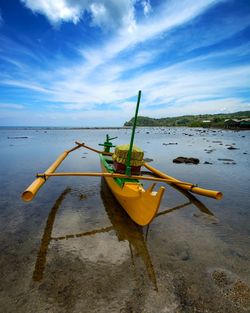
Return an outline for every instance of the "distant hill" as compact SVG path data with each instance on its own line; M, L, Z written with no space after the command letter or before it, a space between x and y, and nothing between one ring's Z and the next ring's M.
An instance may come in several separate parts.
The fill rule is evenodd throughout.
M224 119L237 119L250 118L250 111L243 111L239 112L222 114L215 114L193 115L186 115L182 116L174 117L159 118L159 119L142 116L138 116L137 122L137 126L150 126L154 127L161 126L177 126L198 127L202 127L205 123L202 121L210 121L210 126L215 127L224 127ZM124 126L133 126L134 117L129 122L125 122Z

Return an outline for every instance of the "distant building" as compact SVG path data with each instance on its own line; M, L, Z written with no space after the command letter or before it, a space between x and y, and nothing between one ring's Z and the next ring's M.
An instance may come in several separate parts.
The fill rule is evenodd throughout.
M245 128L250 129L250 118L245 118L247 119L242 119L240 123L240 128Z
M205 127L210 127L211 125L211 120L203 120L202 122L202 126Z
M227 128L241 128L250 129L250 118L245 118L247 119L226 119L224 122L224 127Z

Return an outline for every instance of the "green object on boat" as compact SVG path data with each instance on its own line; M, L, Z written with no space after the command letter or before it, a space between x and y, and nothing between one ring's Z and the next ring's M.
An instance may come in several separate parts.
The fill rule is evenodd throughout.
M125 174L127 175L131 175L131 165L132 167L131 160L131 156L133 148L133 144L134 140L136 126L138 114L140 101L141 95L141 90L139 90L138 95L137 101L136 110L134 118L134 122L132 131L130 144L128 154L127 153L126 167Z

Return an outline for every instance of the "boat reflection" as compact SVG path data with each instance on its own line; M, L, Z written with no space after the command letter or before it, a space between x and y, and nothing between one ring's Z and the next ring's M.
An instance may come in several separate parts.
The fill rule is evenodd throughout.
M147 247L146 240L147 235L149 226L147 226L146 233L144 236L144 227L140 226L133 222L117 201L110 191L105 180L102 177L101 184L101 195L106 212L110 220L119 241L128 241L130 249L132 263L136 273L134 254L138 255L142 260L146 268L149 278L154 285L156 291L158 291L156 276L149 252Z
M42 280L45 267L46 263L47 250L51 240L51 236L55 219L57 212L65 198L71 191L71 189L70 188L66 188L58 198L55 202L51 209L50 213L49 213L45 228L44 229L43 235L37 257L35 265L35 268L33 272L33 279L34 281L38 281Z
M118 241L127 241L129 245L131 255L131 259L136 275L135 256L140 258L143 262L150 280L153 284L156 291L158 291L156 275L147 245L147 241L149 226L145 227L140 226L134 223L129 217L116 200L110 191L104 179L101 179L101 197L108 217L111 223L111 225L107 227L97 229L90 231L73 234L67 234L63 236L57 237L52 236L53 227L56 215L66 196L71 192L71 188L66 188L58 198L52 207L47 220L37 257L33 274L33 281L42 281L46 264L46 259L47 253L51 240L63 240L71 238L77 238L87 236L92 236L99 233L103 233L111 231L114 231L117 237ZM187 192L174 187L180 191L183 195L187 197L189 201L185 203L169 209L162 211L157 214L156 218L188 206L192 204L196 206L201 212L211 216L215 216L205 205L194 196Z

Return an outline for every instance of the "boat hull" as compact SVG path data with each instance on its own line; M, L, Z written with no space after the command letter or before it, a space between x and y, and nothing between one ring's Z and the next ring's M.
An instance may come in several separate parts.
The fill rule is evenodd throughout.
M136 180L123 179L122 183L118 183L116 179L108 177L104 177L111 191L117 200L127 213L133 221L142 226L149 224L153 219L157 213L159 208L160 204L165 188L161 186L157 192L152 191L155 185L156 184L152 184L146 191L140 182ZM107 173L111 172L104 156L100 156L101 166L103 173Z

